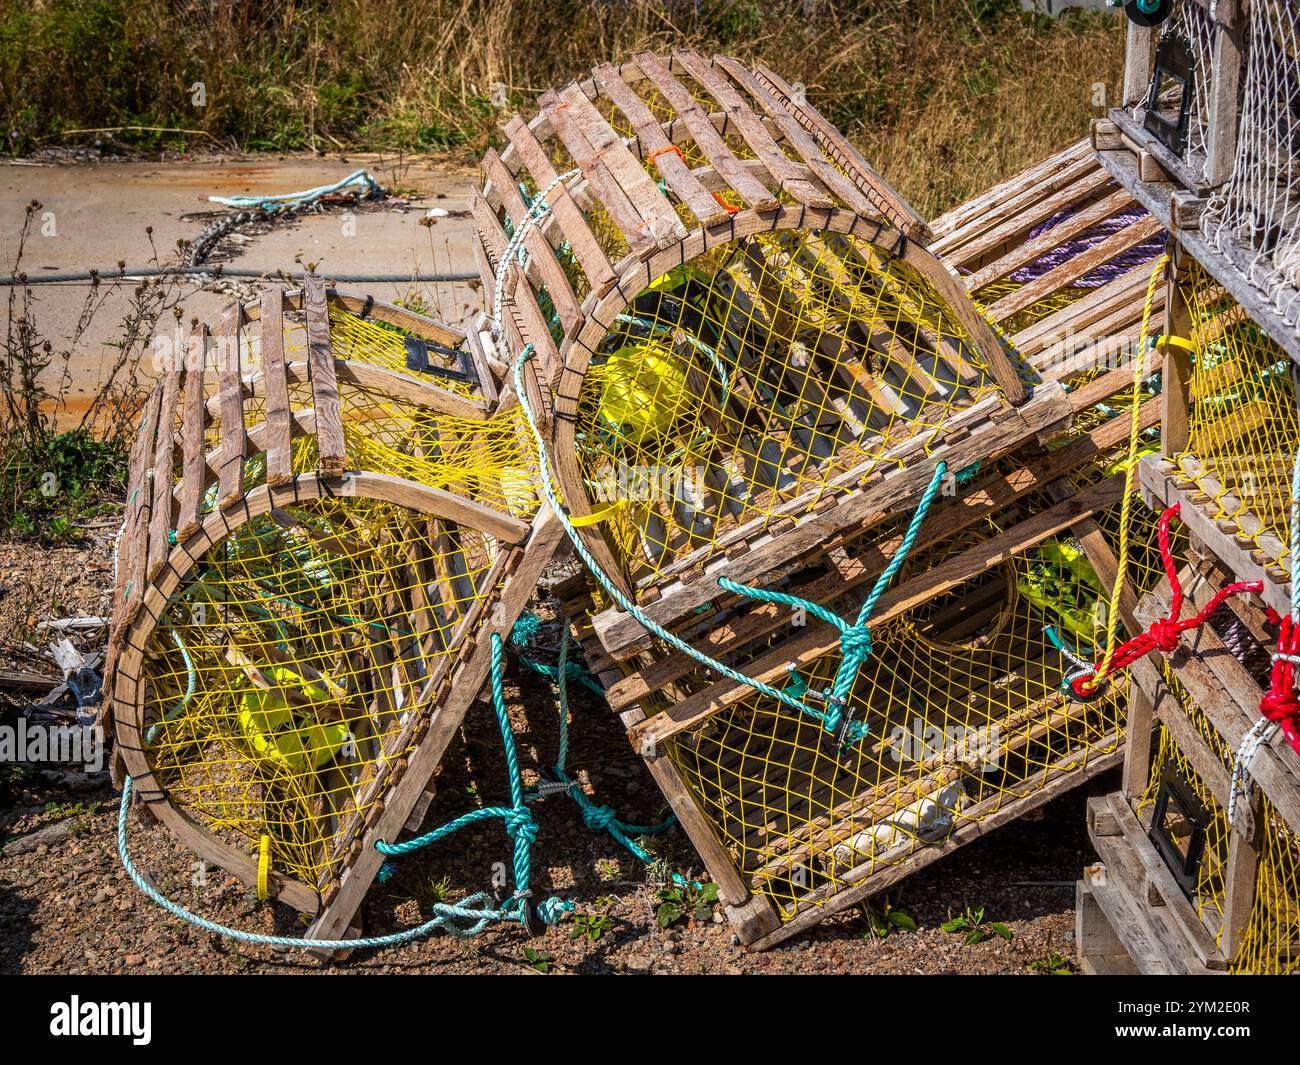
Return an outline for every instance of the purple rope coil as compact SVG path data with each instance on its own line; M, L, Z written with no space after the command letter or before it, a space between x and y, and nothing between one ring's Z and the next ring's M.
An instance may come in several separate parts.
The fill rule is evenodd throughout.
M1101 221L1081 235L1066 241L1026 266L1007 276L1010 281L1027 284L1100 243L1145 217L1147 212L1135 204ZM1071 284L1075 288L1099 288L1134 268L1152 260L1162 252L1165 243L1162 237L1154 237L1135 246L1107 261ZM1035 239L1071 217L1075 211L1067 209L1060 212L1030 231L1028 239Z

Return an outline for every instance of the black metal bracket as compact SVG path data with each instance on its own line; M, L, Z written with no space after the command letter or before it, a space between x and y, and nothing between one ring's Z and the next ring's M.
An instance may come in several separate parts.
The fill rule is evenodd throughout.
M416 337L404 337L405 365L408 370L456 381L480 384L469 350L452 348ZM454 370L434 363L429 356L432 352L455 360L459 369Z
M1143 125L1156 139L1180 159L1184 158L1190 112L1195 90L1195 61L1187 41L1179 34L1162 34L1157 48L1152 78L1147 95ZM1178 86L1180 92L1177 116L1172 121L1158 110L1160 97L1170 84Z
M1191 900L1195 896L1200 868L1204 856L1212 814L1176 766L1169 764L1163 769L1148 835L1186 896ZM1171 813L1187 824L1188 832L1184 843L1176 839L1168 824Z

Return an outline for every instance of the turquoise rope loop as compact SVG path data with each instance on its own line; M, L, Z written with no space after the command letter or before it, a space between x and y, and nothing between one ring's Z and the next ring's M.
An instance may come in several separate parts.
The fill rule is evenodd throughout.
M577 554L608 596L650 633L723 677L744 685L820 723L830 732L839 733L843 725L843 710L837 707L826 713L789 691L780 689L743 673L705 654L653 620L616 586L588 550L556 493L543 436L529 401L523 379L523 366L534 354L535 346L530 343L525 345L513 366L513 383L520 406L534 438L538 460L540 484L548 504L559 519ZM904 539L909 549L918 532L920 521L938 491L947 468L946 463L940 463L909 528L910 540ZM868 632L850 637L847 645L851 652L865 657L871 646ZM864 724L849 721L848 731L841 736L841 744L857 743L868 733ZM891 562L885 573L891 578L904 559L900 557ZM874 592L865 606L873 607L880 594ZM824 620L835 616L826 611Z
M653 865L656 859L634 837L663 834L676 824L675 815L655 825L639 825L622 821L611 807L595 803L583 790L580 783L568 775L567 766L569 743L569 713L568 682L571 676L568 659L570 639L567 621L562 632L556 678L560 714L558 747L556 761L550 772L556 786L578 804L584 825L593 831L604 831L646 865ZM672 871L671 878L676 885L699 888L699 883ZM534 797L541 798L544 794L539 790Z
M161 894L137 869L130 856L127 841L127 822L134 781L128 776L124 783L118 818L117 843L119 858L130 879L145 896L174 916L204 930L245 943L292 949L323 950L347 950L384 947L407 943L440 929L458 937L467 938L476 935L494 921L510 919L515 915L488 908L493 900L487 893L476 893L456 904L436 904L431 908L435 916L430 920L410 929L382 936L339 940L327 940L257 934L235 929L196 915ZM471 921L468 927L459 927L454 921Z
M376 850L389 857L405 855L451 835L467 825L500 818L513 845L514 894L502 907L503 918L528 923L531 892L531 849L539 831L527 804L515 740L505 703L503 683L503 640L498 632L491 635L491 686L493 706L502 738L511 802L509 807L487 807L473 811L414 839L395 845L379 839L375 844ZM535 910L544 923L553 923L546 916L572 911L573 903L558 899L549 899Z
M502 680L502 642L499 634L492 633L492 682L493 702L503 739L512 805L474 810L414 840L396 844L376 841L376 849L387 856L402 856L447 836L468 825L500 817L512 841L515 893L496 908L491 894L476 892L457 904L438 903L431 906L432 919L414 928L382 936L342 940L324 940L248 933L202 918L163 896L135 867L127 846L127 819L134 782L128 777L125 782L119 811L117 840L119 856L129 877L147 897L175 916L198 927L246 943L296 949L333 950L391 946L406 943L439 929L461 938L476 936L493 922L515 921L528 925L530 916L531 847L537 836L537 827L527 806L514 738L506 710ZM552 897L539 904L534 911L544 924L553 924L575 908L573 902ZM379 874L382 882L392 876L392 866L386 861ZM471 922L463 927L455 922Z
M718 585L730 592L760 601L770 602L804 610L837 629L840 633L841 661L830 690L820 696L829 708L820 716L827 731L838 734L848 725L842 742L850 745L859 741L868 731L863 722L845 722L846 708L859 670L872 651L870 619L879 601L913 548L925 517L942 487L948 468L946 461L940 460L937 464L933 475L918 503L899 546L863 603L855 620L850 623L825 607L792 594L747 586L723 576L717 579ZM796 689L806 691L806 684L799 678Z

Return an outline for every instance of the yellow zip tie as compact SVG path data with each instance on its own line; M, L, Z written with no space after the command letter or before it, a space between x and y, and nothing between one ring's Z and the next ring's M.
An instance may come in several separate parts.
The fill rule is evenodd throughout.
M269 878L271 863L271 834L263 834L260 841L257 882L257 898L264 901L270 898L269 885Z
M585 527L593 525L613 517L617 510L629 505L628 500L620 499L594 507L590 513L584 516L570 516L570 523L576 527Z
M1195 354L1196 348L1194 344L1186 338L1169 334L1165 334L1155 339L1154 346L1163 353L1167 347L1177 347L1191 354Z
M1148 284L1134 365L1134 373L1129 448L1125 472L1125 486L1119 521L1119 546L1116 575L1108 609L1105 653L1097 668L1089 687L1094 687L1107 673L1115 652L1122 591L1125 585L1129 556L1129 525L1138 447L1140 435L1141 384L1144 376L1146 341L1149 332L1151 312L1157 285L1169 261L1168 254L1162 254L1156 261ZM1168 342L1174 342L1182 338L1167 337Z

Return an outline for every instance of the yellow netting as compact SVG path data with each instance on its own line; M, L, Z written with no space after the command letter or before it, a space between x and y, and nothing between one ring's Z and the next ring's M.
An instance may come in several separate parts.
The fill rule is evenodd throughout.
M1242 942L1230 961L1230 971L1236 974L1287 974L1295 971L1300 960L1296 945L1300 943L1300 837L1281 818L1266 797L1261 798L1261 832L1259 860L1254 885L1254 901ZM1163 776L1172 766L1199 799L1208 813L1205 848L1197 873L1192 905L1217 942L1221 943L1229 833L1228 818L1166 729L1160 726L1158 747L1147 789L1137 808L1144 823L1149 823ZM1233 754L1168 670L1167 677L1183 708L1228 768ZM1190 829L1175 812L1166 817L1166 828L1178 839L1186 839Z
M406 755L431 706L430 680L457 650L465 634L458 629L472 607L494 591L500 547L494 539L465 526L393 502L343 495L288 504L247 520L239 510L229 520L233 528L189 568L148 639L143 667L147 758L169 800L221 839L255 853L268 851L271 868L321 888L339 873L347 848L386 788L388 772ZM481 420L448 417L394 398L378 389L339 384L349 469L398 476L528 518L536 511L535 462L516 412ZM406 373L404 334L359 319L333 305L331 334L335 355ZM316 437L307 431L292 441L293 473L313 473L317 464ZM286 322L285 354L290 363L306 358L302 324L291 316ZM266 460L259 452L244 462L245 492L265 482ZM312 409L310 383L290 378L290 409L299 412ZM253 430L264 418L261 390L245 404L246 424ZM477 391L470 382L436 380L468 397ZM203 499L202 512L216 507L216 487Z
M849 469L858 477L874 467L891 446L910 436L937 432L952 414L998 391L970 346L968 335L927 282L908 265L857 239L801 230L769 234L728 245L663 276L630 304L602 341L583 381L577 423L579 468L604 534L632 579L652 581L686 553L715 544L729 528L770 514L796 496L829 487Z
M1136 812L1144 824L1150 826L1165 775L1172 772L1183 780L1208 813L1205 828L1204 848L1196 870L1195 887L1190 900L1198 916L1219 943L1221 938L1225 889L1224 877L1228 853L1229 829L1226 813L1213 796L1164 725L1158 727L1158 744L1147 788L1137 806ZM1165 811L1163 832L1184 850L1190 845L1194 828L1183 812L1171 801ZM1170 670L1166 670L1166 678L1181 701L1188 698Z
M715 832L757 891L769 895L784 919L970 825L980 823L1063 774L1084 772L1091 760L1118 750L1127 686L1119 679L1101 700L1086 705L1064 699L1059 688L1069 664L1043 632L1051 624L1074 651L1091 656L1102 636L1107 594L1076 541L1067 536L1053 538L873 631L873 651L858 673L850 703L854 718L870 723L869 737L842 751L820 723L761 696L752 696L669 741L667 751ZM940 561L1051 503L1042 497L1025 500L985 524L910 560L901 577L931 571ZM827 688L841 657L833 651L800 671L812 689ZM1131 534L1145 551L1154 523L1139 523ZM855 612L852 602L829 604L845 617Z
M1255 885L1255 902L1242 943L1231 963L1231 972L1250 974L1288 974L1296 972L1300 962L1300 836L1285 823L1265 797L1262 803L1263 835Z
M1300 435L1297 418L1294 370L1288 357L1200 267L1194 264L1178 285L1191 317L1192 364L1189 411L1190 435L1188 451L1176 457L1184 473L1209 500L1204 504L1213 520L1231 523L1232 531L1248 540L1270 564L1289 567L1290 483Z
M1254 884L1254 901L1241 944L1230 961L1230 972L1244 974L1281 974L1295 971L1300 958L1300 836L1280 817L1267 796L1261 796L1259 858ZM1147 787L1136 807L1143 824L1150 825L1164 776L1171 771L1181 778L1205 809L1205 844L1191 900L1198 915L1221 946L1230 827L1226 815L1171 734L1161 724ZM1226 770L1231 770L1235 753L1178 679L1177 671L1166 663L1163 676L1180 709ZM1268 654L1226 606L1216 613L1210 623L1257 680L1268 672ZM1164 829L1178 842L1189 841L1191 826L1177 809L1169 810Z
M255 845L269 835L273 867L315 885L337 872L336 844L383 794L372 787L376 773L409 750L411 729L428 707L424 686L440 658L455 651L455 627L471 605L490 591L486 579L496 547L481 535L386 502L332 499L287 506L242 525L206 553L170 601L150 639L145 664L149 763L171 800L211 829Z

